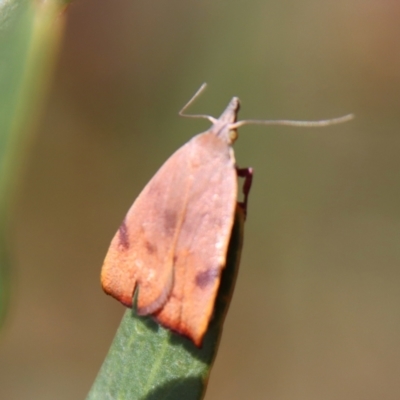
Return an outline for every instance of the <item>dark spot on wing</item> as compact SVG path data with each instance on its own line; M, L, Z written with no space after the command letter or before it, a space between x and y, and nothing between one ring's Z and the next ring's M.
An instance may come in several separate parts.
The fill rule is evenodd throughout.
M129 242L128 229L125 219L124 220L122 223L119 228L119 245L125 250L129 249L130 244Z
M168 233L172 233L176 226L177 218L177 214L175 211L167 210L166 209L164 216L164 228Z
M215 280L219 277L220 273L220 269L216 268L211 268L209 269L204 271L197 274L195 281L196 285L202 289L206 288L208 285L213 284Z
M146 248L148 252L148 253L153 254L155 253L157 249L156 250L156 246L151 243L147 241L145 243Z

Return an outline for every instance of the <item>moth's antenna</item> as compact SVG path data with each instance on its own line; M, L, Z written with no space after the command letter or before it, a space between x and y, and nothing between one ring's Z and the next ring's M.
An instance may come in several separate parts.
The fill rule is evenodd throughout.
M203 83L193 96L179 112L179 115L184 117L195 118L203 118L207 119L214 124L215 122L216 124L217 119L213 117L208 115L196 114L185 114L185 110L198 98L205 89L207 85L206 83Z
M241 126L250 124L265 125L278 125L300 127L321 127L328 126L341 123L346 122L354 118L354 114L349 114L344 116L336 118L324 120L310 121L285 120L244 120L236 122L230 125L230 129L235 129Z

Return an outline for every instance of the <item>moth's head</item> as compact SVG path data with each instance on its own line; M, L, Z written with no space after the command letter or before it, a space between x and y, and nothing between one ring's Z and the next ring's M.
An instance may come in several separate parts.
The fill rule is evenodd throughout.
M235 124L237 120L237 115L240 108L240 101L238 97L233 97L228 105L224 111L219 118L215 120L212 129L218 137L219 136L225 140L231 145L236 141L238 137L238 133Z

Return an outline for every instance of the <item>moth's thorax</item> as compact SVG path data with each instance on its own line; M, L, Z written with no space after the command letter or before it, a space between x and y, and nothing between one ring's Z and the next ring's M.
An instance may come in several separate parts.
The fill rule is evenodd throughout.
M240 103L239 98L233 97L228 106L210 129L216 135L220 137L224 140L230 145L234 143L238 136L236 129L231 127L237 120L237 115L240 108Z

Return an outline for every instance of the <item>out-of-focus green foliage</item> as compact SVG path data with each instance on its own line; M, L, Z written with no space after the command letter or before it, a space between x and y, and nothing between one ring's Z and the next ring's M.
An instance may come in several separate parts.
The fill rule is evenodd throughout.
M7 236L10 217L12 213L13 199L21 168L31 141L34 126L50 79L54 59L59 45L63 23L62 11L65 3L58 1L50 1L38 2L23 0L9 0L0 3L0 321L3 320L9 292L9 266L7 247Z

